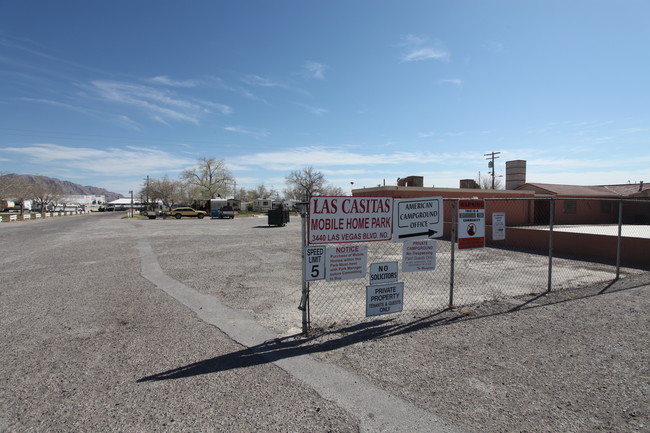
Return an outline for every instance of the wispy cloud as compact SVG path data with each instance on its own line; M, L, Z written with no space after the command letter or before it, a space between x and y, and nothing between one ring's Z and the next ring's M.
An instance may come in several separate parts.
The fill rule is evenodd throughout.
M311 96L311 94L306 90L291 86L281 82L273 80L269 78L253 74L250 74L242 77L242 81L247 84L252 86L270 88L280 88L307 96Z
M240 126L227 126L223 128L227 131L257 137L266 137L271 135L267 130L250 128L244 128Z
M452 79L442 79L437 82L440 84L450 84L455 86L462 87L463 83L463 81L462 79L454 78Z
M253 86L266 87L285 87L284 85L278 82L272 80L268 78L253 74L250 74L242 77L242 81L248 84Z
M49 105L58 108L62 108L78 112L82 112L86 113L87 109L73 105L53 100L46 99L42 98L34 98L22 97L17 99L21 101L30 102L40 104Z
M91 82L87 88L105 100L138 108L148 113L152 119L166 123L173 121L188 122L198 125L203 116L212 112L211 108L215 108L223 114L230 114L230 108L224 105L190 99L183 99L175 94L148 86L121 82L96 80Z
M480 45L484 50L496 53L501 53L505 51L505 48L503 44L499 42L495 41L485 41Z
M150 79L149 81L152 83L159 84L172 87L181 87L188 88L195 87L200 83L196 80L182 80L184 81L173 80L166 76L158 76Z
M325 71L327 68L327 66L321 63L316 62L312 61L307 61L303 66L304 74L302 74L308 78L311 78L323 80L325 79Z
M322 115L328 112L328 110L324 108L312 106L306 104L300 103L296 103L296 105L301 107L313 114L318 115Z
M178 155L152 148L129 146L118 148L97 149L84 147L71 147L45 143L40 143L17 147L10 147L0 148L0 151L15 154L20 154L31 163L55 166L59 169L73 169L85 173L90 173L109 176L138 176L142 173L160 173L179 170L194 163L194 160L183 158Z
M274 152L263 152L251 154L232 159L231 162L240 166L262 166L274 170L290 170L304 166L307 161L317 161L319 169L323 170L329 167L346 167L350 166L361 167L368 166L397 165L407 163L444 163L450 165L456 163L462 165L473 159L482 163L482 154L456 153L414 152L407 151L365 154L360 152L351 151L345 148L317 146L286 149Z
M401 62L407 62L429 60L449 61L450 57L450 54L441 41L437 40L430 42L427 37L409 34L410 35L403 36L401 42L394 46L404 47L401 56Z

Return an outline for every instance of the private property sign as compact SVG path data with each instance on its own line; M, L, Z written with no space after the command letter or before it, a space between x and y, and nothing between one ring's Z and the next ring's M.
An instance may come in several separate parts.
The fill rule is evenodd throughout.
M402 311L403 305L404 283L395 283L391 284L377 285L366 286L366 317L400 312Z
M308 244L316 244L379 241L391 241L393 213L393 199L389 197L354 197L342 196L340 197L311 197L310 202L310 208L308 226Z

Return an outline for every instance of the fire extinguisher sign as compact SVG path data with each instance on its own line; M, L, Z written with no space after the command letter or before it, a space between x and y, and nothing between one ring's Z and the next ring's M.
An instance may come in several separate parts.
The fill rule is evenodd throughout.
M458 211L458 249L477 249L485 247L485 204L484 200L459 200Z

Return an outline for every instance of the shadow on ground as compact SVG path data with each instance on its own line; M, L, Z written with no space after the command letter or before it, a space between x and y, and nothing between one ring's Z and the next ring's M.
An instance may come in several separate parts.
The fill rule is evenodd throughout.
M511 299L507 303L498 301L484 303L478 308L467 307L459 308L447 308L408 323L397 323L395 319L375 320L333 330L313 330L310 336L294 335L267 341L255 346L190 364L138 379L137 383L183 378L226 371L271 363L280 360L308 354L331 351L365 341L396 336L438 326L443 326L514 313L536 308L541 308L590 298L647 286L649 282L645 281L636 284L619 280L588 288L546 293ZM522 302L513 306L518 301Z

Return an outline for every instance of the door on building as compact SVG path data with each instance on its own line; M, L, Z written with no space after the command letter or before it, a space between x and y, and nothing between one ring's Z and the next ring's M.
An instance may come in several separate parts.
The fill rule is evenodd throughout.
M536 200L534 203L534 224L539 225L548 225L550 222L550 201L546 200Z

